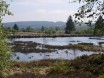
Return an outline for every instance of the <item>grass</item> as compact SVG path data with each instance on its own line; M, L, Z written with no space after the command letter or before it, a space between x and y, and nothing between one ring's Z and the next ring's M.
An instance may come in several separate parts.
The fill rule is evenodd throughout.
M73 60L67 61L69 60L44 60L40 61L26 62L11 62L11 64L10 68L6 71L7 77L8 78L58 78L56 77L61 78L103 78L104 76L104 54L94 54L96 55L87 56L85 55L77 58Z
M93 36L95 35L85 34L74 34L76 33L70 34L65 34L64 32L56 33L52 34L54 33L51 34L41 33L27 32L15 32L15 34L11 34L10 37L11 38L27 38L40 37L66 37L79 36Z

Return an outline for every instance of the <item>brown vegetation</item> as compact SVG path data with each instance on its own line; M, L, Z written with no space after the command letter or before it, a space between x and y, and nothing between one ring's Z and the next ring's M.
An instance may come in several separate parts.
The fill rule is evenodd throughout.
M15 34L12 34L8 37L11 38L28 38L41 37L78 37L82 36L81 37L83 36L88 37L86 36L91 37L95 35L82 34L71 34L59 33L51 34L41 33L27 32L15 32Z
M73 60L67 61L69 60L44 60L40 61L28 62L11 62L11 66L10 67L6 72L7 76L6 74L7 78L58 78L56 77L61 78L103 78L104 76L104 62L103 57L104 59L104 54L97 54L99 55L83 56L79 57L81 58L77 58Z
M29 53L34 52L38 52L36 53L44 52L42 53L47 52L54 52L57 48L58 50L65 49L71 49L76 50L77 49L83 51L89 51L100 52L104 52L104 48L100 46L95 46L91 43L83 43L72 45L58 46L49 45L41 44L29 41L27 42L19 41L17 41L12 44L13 47L12 48L14 51L15 52ZM38 49L37 47L38 45Z

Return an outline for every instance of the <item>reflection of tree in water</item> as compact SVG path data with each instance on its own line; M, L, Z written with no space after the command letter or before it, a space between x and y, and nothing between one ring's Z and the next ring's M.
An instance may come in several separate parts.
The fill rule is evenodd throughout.
M48 42L53 42L57 41L56 38L48 38L50 39L46 38L43 38L43 44L48 44Z
M74 59L76 56L76 51L74 47L73 52Z
M99 46L102 47L103 47L104 43L104 42L98 42Z
M47 43L47 38L43 38L43 44L47 44L48 42Z
M68 50L65 51L67 56L68 56Z
M56 38L51 38L51 41L56 41Z
M50 59L50 57L49 53L44 53L44 55L43 59Z
M6 40L8 41L12 42L10 41L14 42L15 40L15 38L10 38Z
M67 51L69 50L66 50L65 52L68 57L74 58L76 57L76 49L74 49L72 50ZM72 52L70 52L68 51L71 51ZM69 55L70 55L70 56L69 57ZM73 57L71 57L71 56L72 56Z

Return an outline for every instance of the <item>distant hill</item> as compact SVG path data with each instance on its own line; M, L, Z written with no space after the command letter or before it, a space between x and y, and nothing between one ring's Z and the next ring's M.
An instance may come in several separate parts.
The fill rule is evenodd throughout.
M15 25L13 24L17 24L19 28L25 28L29 26L32 28L41 28L42 26L46 27L50 27L50 26L54 27L58 26L56 27L60 27L64 29L66 25L66 23L64 22L59 22L45 21L22 21L18 22L12 22L4 23L4 27L11 27L11 28ZM82 30L90 28L88 27L87 24L82 23L80 24L75 24L77 30Z
M15 23L16 24L17 24L19 28L25 28L29 26L33 28L39 28L43 26L47 27L51 26L56 27L56 26L60 27L65 26L65 22L58 22L44 21L22 21L20 22L12 22L4 23L4 27L13 27Z

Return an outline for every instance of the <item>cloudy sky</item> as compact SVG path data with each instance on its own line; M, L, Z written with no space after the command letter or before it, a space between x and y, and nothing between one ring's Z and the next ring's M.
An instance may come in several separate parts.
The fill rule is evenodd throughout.
M70 5L69 1L71 0L14 0L11 2L7 2L11 4L10 7L10 11L15 15L11 16L5 16L3 22L8 22L23 21L56 21L54 22L59 21L64 21L64 23L67 19L69 15L73 15L73 13L77 11L78 7L82 4L75 3L71 3Z

